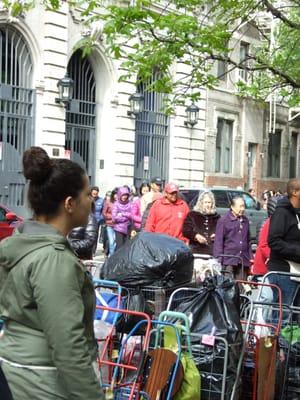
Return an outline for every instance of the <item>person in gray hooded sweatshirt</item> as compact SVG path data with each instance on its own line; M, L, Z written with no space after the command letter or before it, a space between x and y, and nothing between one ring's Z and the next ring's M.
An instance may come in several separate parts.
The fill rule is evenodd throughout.
M97 377L96 360L97 351L93 328L93 320L95 308L95 294L93 284L83 265L73 251L66 237L73 228L86 225L91 208L91 202L88 177L85 172L78 164L66 159L50 159L42 148L32 147L23 154L24 177L30 180L28 194L29 203L34 213L34 218L15 230L14 235L2 241L0 247L0 318L4 320L4 328L0 343L0 367L7 381L14 400L103 400L104 396Z

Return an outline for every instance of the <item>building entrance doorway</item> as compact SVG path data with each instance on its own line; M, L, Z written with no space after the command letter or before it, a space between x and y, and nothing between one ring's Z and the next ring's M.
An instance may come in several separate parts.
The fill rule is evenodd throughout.
M26 216L28 212L25 206L25 179L22 173L22 158L24 151L32 145L34 141L34 118L35 92L32 88L32 78L33 68L31 56L29 49L22 35L12 27L5 25L0 28L0 202L7 206L19 215Z
M95 132L96 110L96 85L92 67L87 57L83 57L80 48L72 56L68 65L68 73L74 82L74 87L73 98L69 104L66 114L66 134L65 149L70 152L70 159L81 165L86 171L90 179L90 183L94 185L95 175L95 153L96 149L95 145L96 137Z

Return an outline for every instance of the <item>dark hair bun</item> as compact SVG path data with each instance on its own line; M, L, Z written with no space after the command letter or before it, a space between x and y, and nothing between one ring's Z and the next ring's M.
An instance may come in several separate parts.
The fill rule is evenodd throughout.
M35 147L33 146L24 152L23 159L23 173L26 179L30 180L34 183L40 183L46 180L50 174L52 170L52 162L45 150L40 147Z

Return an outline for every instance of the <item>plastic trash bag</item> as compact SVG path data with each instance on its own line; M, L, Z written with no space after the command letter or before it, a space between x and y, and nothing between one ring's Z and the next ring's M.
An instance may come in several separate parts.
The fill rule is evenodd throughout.
M201 385L200 374L196 364L190 351L180 352L180 360L183 370L183 378L180 387L179 391L174 395L174 400L199 400L201 393ZM173 327L169 326L165 326L163 329L164 343L164 347L178 354L178 345L177 340L176 333ZM177 324L177 329L179 329L181 335L181 326Z
M202 283L207 277L216 275L220 275L222 270L222 267L218 260L214 258L206 259L202 259L199 257L195 257L194 262L193 273L193 277L192 281L196 283L197 284L202 284Z
M107 293L95 290L96 298L96 306L100 306L112 308L116 308L123 309L125 304L125 300L121 299L120 305L119 302L118 295L114 293ZM103 309L96 308L94 318L96 320L100 320L104 321L109 324L113 324L120 318L121 314Z
M111 331L112 328L111 325L101 320L94 320L94 330L95 338L99 340L103 340L108 336Z
M107 351L104 354L105 345L105 341L108 335L112 334L112 326L104 321L102 320L94 320L94 331L95 337L97 341L98 353L99 358L100 358L107 361L109 360L109 355ZM101 384L105 383L103 382L108 382L109 376L109 366L102 363L101 368L99 372L99 367L97 368L94 367L97 377L99 373L99 376Z
M138 290L137 291L129 290L125 300L124 308L125 308L131 311L136 311L145 313L152 317L152 309L148 305L142 292ZM135 326L139 322L145 318L135 315L129 314L122 314L118 320L116 324L116 331L120 333L124 333L128 334ZM145 329L145 324L143 324L136 332L135 330L135 335L143 334Z
M163 287L173 287L190 281L193 273L193 256L189 248L182 241L166 235L155 233L145 232L141 232L132 240L127 241L123 246L110 257L106 261L101 271L101 279L115 280L125 287L132 287L152 285Z
M233 343L242 342L242 329L240 321L240 308L239 289L237 284L232 280L221 275L206 279L204 283L204 287L188 300L182 302L175 311L186 313L190 321L190 328L192 333L203 334L210 334L214 331L214 336L220 336L227 340L229 344Z
M200 400L201 387L200 374L194 361L191 356L187 353L182 353L180 359L183 368L184 374L182 382L179 390L174 397L174 400Z
M227 353L225 344L220 340L215 340L215 345L209 345L199 341L199 334L203 340L203 335L211 335L216 338L220 337L227 341L229 349L228 355L226 376L230 378L228 384L231 391L235 379L237 367L242 348L243 336L240 320L240 308L239 289L237 284L231 280L221 275L206 279L204 283L204 287L188 300L183 301L175 310L186 314L190 322L190 326L191 332L198 335L191 335L193 357L201 374L201 381L202 393L206 392L214 381L214 391L219 394L222 390L222 380L225 358Z
M269 329L263 315L263 307L258 307L256 311L256 315L255 322L257 323L255 326L254 332L255 334L258 338L267 337L271 335L270 327Z

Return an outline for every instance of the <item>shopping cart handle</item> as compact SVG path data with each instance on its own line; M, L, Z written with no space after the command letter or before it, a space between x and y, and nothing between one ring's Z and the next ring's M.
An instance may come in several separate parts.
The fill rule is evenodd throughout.
M95 286L99 286L109 288L114 288L120 290L121 290L121 287L119 283L115 281L99 279L97 278L93 278L93 282Z
M191 346L190 327L190 323L188 317L184 313L172 311L164 311L160 313L158 320L159 322L164 321L166 321L168 318L173 320L174 319L178 321L179 320L183 321L184 325L181 327L184 332L185 333L188 347L188 350L191 354Z

